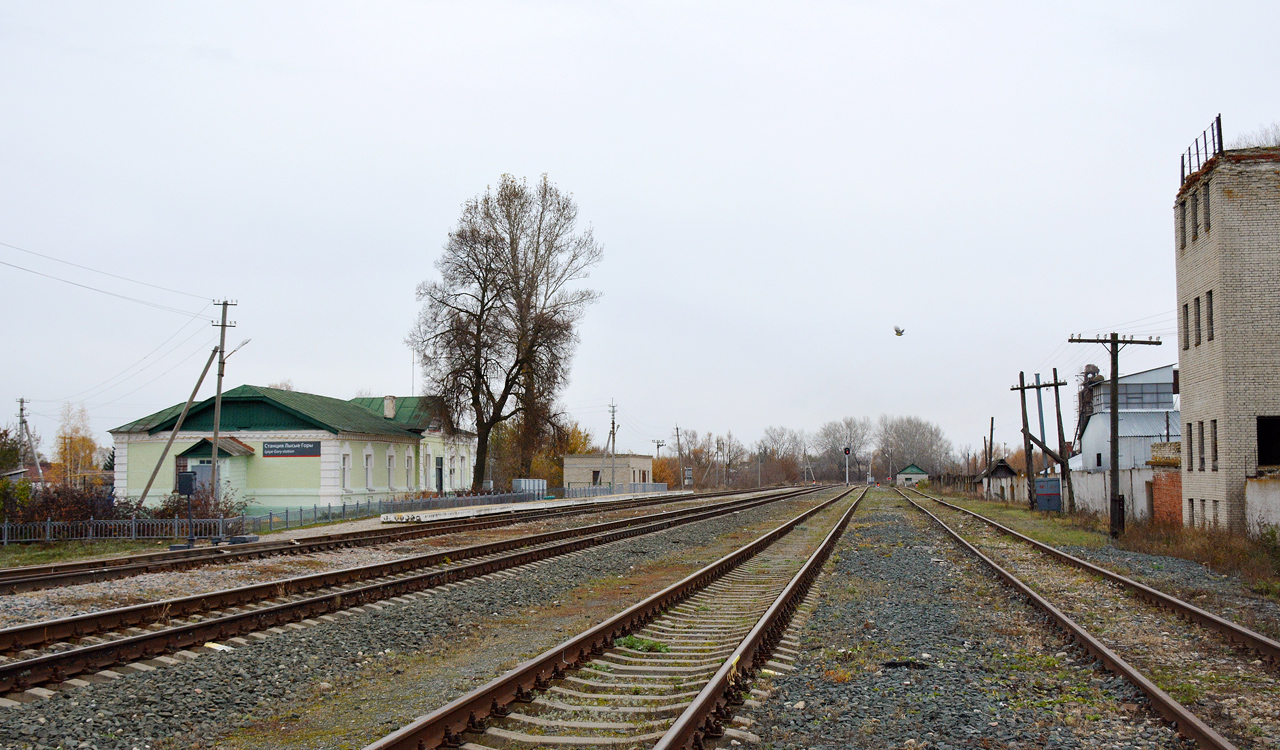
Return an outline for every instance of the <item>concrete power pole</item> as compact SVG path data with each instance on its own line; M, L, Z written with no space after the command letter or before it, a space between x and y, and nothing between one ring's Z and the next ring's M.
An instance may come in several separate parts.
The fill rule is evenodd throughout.
M218 365L216 376L216 385L213 422L213 439L211 449L211 499L216 509L220 496L218 459L220 434L220 417L222 397L222 387L225 368L225 339L227 327L235 327L236 323L227 321L228 307L238 304L225 300L218 304L222 307L220 322L215 321L213 325L220 328L220 339L217 353Z
M1161 345L1159 338L1151 338L1147 340L1137 340L1132 337L1121 337L1118 333L1112 332L1105 338L1098 337L1087 339L1077 336L1069 337L1069 343L1093 343L1105 345L1109 349L1111 367L1109 393L1110 411L1110 449L1109 453L1110 507L1110 531L1113 538L1117 537L1124 532L1125 516L1122 497L1119 492L1119 468L1118 361L1120 349L1129 344L1144 345Z
M20 441L25 435L32 458L37 470L37 476L41 484L43 484L43 474L35 442L25 417L25 398L19 398L18 401L20 406L19 419Z
M610 408L611 416L610 441L610 454L611 484L610 489L611 493L616 493L616 463L615 459L616 453L616 404L611 400Z

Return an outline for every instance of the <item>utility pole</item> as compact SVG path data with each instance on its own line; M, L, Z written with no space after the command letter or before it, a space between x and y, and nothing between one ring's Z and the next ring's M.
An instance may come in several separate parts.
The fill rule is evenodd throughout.
M1022 427L1024 447L1024 460L1027 482L1028 501L1030 509L1034 510L1036 507L1031 436L1028 423L1026 396L1027 385L1025 381L1025 372L1019 372L1019 385L1011 387L1011 390L1016 390L1020 392L1021 405Z
M650 441L655 444L656 448L655 455L655 459L660 460L660 449L665 445L665 441L654 439Z
M616 491L616 463L615 459L616 451L616 404L611 400L610 408L611 416L610 441L610 454L611 484L610 489L611 493Z
M1036 372L1035 377L1037 406L1038 408L1040 439L1042 443L1046 442L1046 436L1044 422L1044 412L1042 395L1040 374ZM1048 464L1048 458L1047 454L1043 454L1042 465L1047 474Z
M20 440L25 436L31 453L32 459L36 467L38 479L41 484L44 482L42 470L35 442L33 438L28 424L25 418L25 398L19 398L18 400L20 407L19 418Z
M1073 487L1069 462L1072 452L1068 447L1065 439L1059 389L1059 381L1057 368L1053 368L1053 383L1057 424L1058 430L1059 452L1064 460L1061 464L1062 468L1062 477L1065 488L1067 508L1067 513L1074 513L1075 508Z
M228 327L235 327L235 322L227 323L228 306L236 306L236 303L225 300L218 303L221 307L221 322L215 321L213 325L220 328L220 338L217 353L218 362L213 421L213 439L211 447L211 498L213 506L217 508L220 495L219 480L220 418L222 395L222 386L225 369L225 343L226 331Z
M179 415L167 441L139 500L139 506L144 505L147 496L160 470L175 439L179 432L205 378L215 358L220 352L220 348L215 348L211 353L202 371L192 392Z
M675 427L675 431L677 442L678 460L680 475L678 480L680 488L683 489L684 485L684 472L682 446L681 445L680 429L676 423Z
M1111 368L1109 392L1110 411L1110 449L1109 453L1110 505L1110 529L1111 535L1114 539L1124 532L1125 516L1122 497L1119 492L1119 441L1118 388L1119 352L1125 345L1161 345L1159 338L1149 338L1145 340L1138 340L1131 336L1122 338L1117 332L1111 332L1106 338L1096 337L1087 339L1079 336L1072 336L1068 338L1069 343L1089 343L1102 344L1108 348Z
M1043 413L1041 409L1041 432L1042 436L1039 440L1030 431L1027 417L1025 391L1035 389L1039 398L1041 389L1051 387L1055 388L1055 398L1057 398L1057 388L1068 383L1058 381L1055 368L1054 383L1042 383L1037 373L1035 384L1025 384L1023 373L1020 373L1020 385L1010 389L1022 391L1024 447L1026 445L1029 486L1033 491L1034 485L1030 478L1032 461L1031 456L1031 446L1039 447L1045 457L1045 466L1047 470L1047 461L1051 458L1058 463L1065 475L1069 469L1062 434L1060 408L1059 409L1059 450L1055 452L1047 446L1043 438ZM1034 497L1030 501L1031 510L1036 508Z
M986 460L987 470L989 471L993 462L994 444L994 415L990 421L990 429L989 438L987 444L987 451Z

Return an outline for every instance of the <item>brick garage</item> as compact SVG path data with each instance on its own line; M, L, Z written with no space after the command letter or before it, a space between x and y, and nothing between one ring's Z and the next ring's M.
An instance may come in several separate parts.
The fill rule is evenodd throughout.
M1182 524L1183 520L1182 507L1181 442L1164 442L1151 444L1152 458L1146 463L1153 468L1152 491L1151 489L1153 522L1163 524Z

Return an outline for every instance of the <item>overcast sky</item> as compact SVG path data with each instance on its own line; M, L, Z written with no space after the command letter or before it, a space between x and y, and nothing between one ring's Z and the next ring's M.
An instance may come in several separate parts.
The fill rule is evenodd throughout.
M462 204L506 172L534 179L542 173L573 194L606 253L588 283L604 294L586 317L564 405L599 437L608 432L608 401L620 404L619 448L647 452L676 425L757 439L768 424L811 430L841 416L914 415L939 423L956 445L978 447L993 415L998 441L1018 443L1017 372L1075 375L1086 361L1107 366L1102 347L1065 344L1070 332L1163 335L1167 345L1126 349L1122 372L1176 362L1172 207L1180 154L1220 111L1227 140L1280 119L1280 4L1155 2L535 3L76 3L0 1L0 6L0 244L0 258L6 317L0 388L8 423L22 395L35 401L33 423L50 451L62 403L85 403L100 433L186 398L214 340L209 298L237 299L230 342L253 341L228 362L227 387L291 379L297 389L347 399L361 390L405 395L415 386L405 337L418 308L413 289L427 278Z

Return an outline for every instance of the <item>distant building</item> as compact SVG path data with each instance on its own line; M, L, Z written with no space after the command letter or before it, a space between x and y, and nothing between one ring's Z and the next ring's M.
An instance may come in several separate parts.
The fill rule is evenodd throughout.
M1247 504L1248 484L1280 473L1280 303L1280 148L1221 150L1220 123L1203 165L1197 157L1187 170L1173 205L1174 215L1179 361L1182 397L1182 522L1187 525L1222 526L1238 531L1278 515L1274 493L1261 493L1252 508Z
M1025 499L1025 483L1019 483L1019 473L1009 465L1005 459L1001 458L996 460L991 466L982 473L983 495L989 498L1005 501L1012 501L1019 498L1018 492L1020 485L1023 489L1023 499Z
M895 476L895 483L899 486L912 486L928 481L930 475L919 467L912 463L900 471Z
M611 457L606 453L597 454L573 454L564 456L564 487L572 489L593 486L652 483L653 456L641 454L616 454Z
M1151 443L1175 440L1180 436L1180 417L1176 402L1178 373L1173 364L1118 377L1120 451L1120 469L1143 468L1151 457ZM1077 430L1081 461L1077 469L1089 472L1105 472L1110 470L1110 383L1105 380L1090 382L1089 368L1094 366L1087 366L1080 394L1081 415Z

